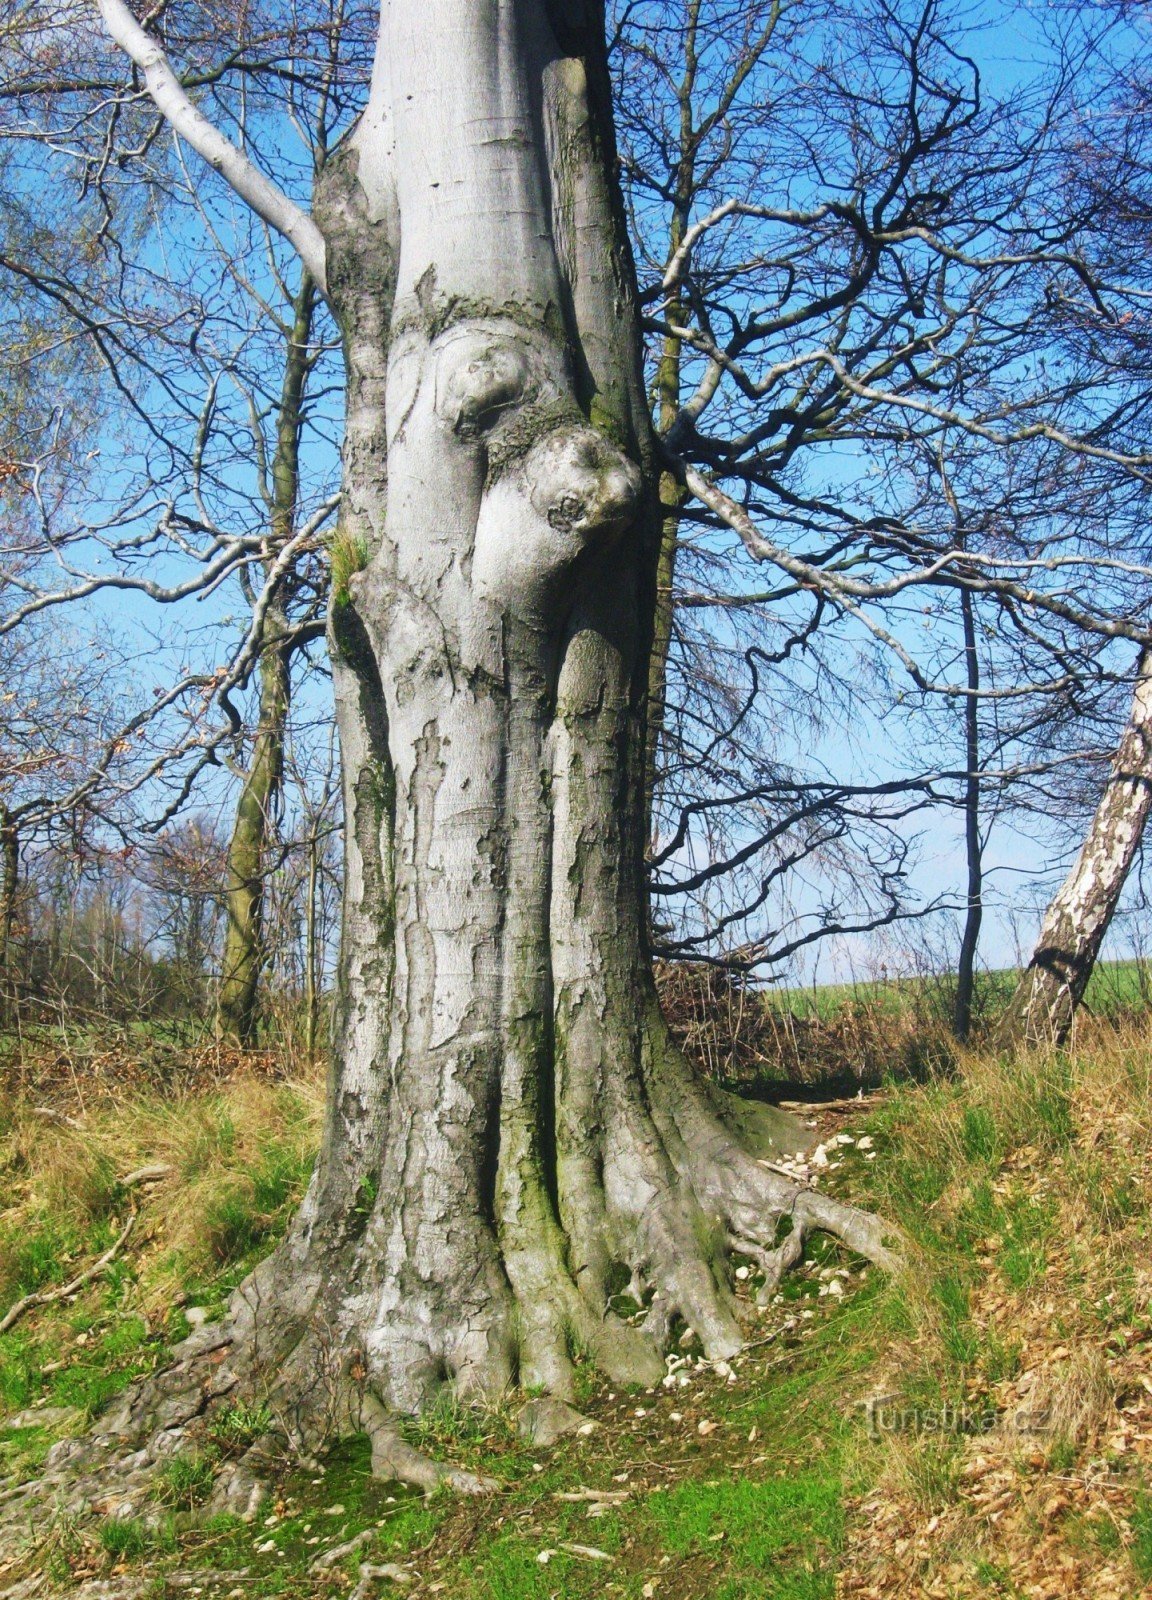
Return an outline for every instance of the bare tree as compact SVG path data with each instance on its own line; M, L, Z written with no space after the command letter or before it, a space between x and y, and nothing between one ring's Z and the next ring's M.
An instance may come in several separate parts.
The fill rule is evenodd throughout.
M242 1295L232 1336L306 1417L322 1330L339 1327L345 1352L363 1351L368 1385L349 1386L344 1402L373 1433L375 1467L426 1481L441 1471L415 1459L386 1419L390 1408L418 1409L445 1379L467 1392L502 1392L511 1379L570 1394L574 1334L610 1373L654 1382L672 1321L683 1316L717 1357L740 1346L724 1263L730 1248L752 1253L774 1281L815 1225L837 1233L876 1261L891 1261L878 1223L759 1165L671 1044L657 1008L643 942L644 709L659 528L656 463L637 355L636 293L613 171L613 141L603 25L595 7L391 0L382 9L376 71L363 117L324 167L308 217L200 116L154 41L119 0L101 0L104 19L175 126L299 252L341 323L348 372L341 582L334 584L330 643L344 765L347 866L335 1075L317 1177L296 1226ZM644 1331L627 1326L605 1309L617 1261L652 1293ZM353 1220L366 1185L375 1196L366 1228ZM777 1221L787 1214L793 1231L777 1245Z
M1152 654L1145 648L1140 657L1129 719L1098 805L1077 858L1045 914L1036 948L1001 1024L1000 1037L1007 1042L1063 1043L1068 1035L1140 843L1152 801Z
M799 880L805 829L818 854L835 827L840 844L826 889L804 896L808 939L897 919L913 909L907 886L908 819L931 805L962 810L968 864L956 1027L967 1033L981 909L981 806L1038 780L1043 756L1013 749L1048 712L1060 715L1101 675L1100 649L1115 634L1144 637L1149 574L1125 516L1105 516L1104 503L1141 481L1142 445L1091 355L1069 357L1061 295L1079 295L1094 326L1115 312L1077 240L1091 208L1053 204L1067 160L1062 131L1088 47L1072 33L1052 52L1053 68L1007 102L986 93L959 14L935 0L829 8L696 1L615 8L626 197L638 246L666 515L649 698L653 713L649 784L655 796L651 849L660 949L736 961L786 960L803 944L785 897ZM882 845L883 808L867 813L866 788L828 782L825 827L811 779L778 737L782 726L800 743L800 715L850 727L866 692L866 672L906 735L914 759L901 806L885 788L892 830ZM963 710L965 759L933 774L939 743L930 701ZM979 653L962 639L980 608L1008 638L988 653L1031 673L980 672ZM1013 701L1015 734L1002 726L981 793L978 722ZM778 580L756 585L721 537L729 530ZM968 457L966 509L950 506L944 460ZM911 681L912 701L874 658L861 668L864 640ZM1093 581L1038 590L1034 579L1077 567ZM911 632L918 607L940 620L941 639ZM939 464L922 493L914 465L922 455ZM783 800L800 788L806 796L789 821ZM1100 499L1086 515L1085 479Z
M359 119L320 165L309 214L215 123L123 0L99 0L105 23L173 128L296 253L341 328L346 380L343 496L333 550L329 642L341 742L346 848L343 930L327 1123L313 1185L285 1240L239 1291L228 1328L207 1333L305 1443L330 1426L370 1432L376 1471L477 1489L477 1480L422 1459L400 1437L393 1414L421 1410L445 1383L465 1394L503 1394L511 1382L571 1396L575 1345L618 1380L657 1382L672 1329L687 1322L714 1359L740 1347L728 1261L747 1255L772 1286L819 1227L884 1266L894 1259L880 1221L798 1185L758 1159L764 1130L695 1076L671 1041L655 1000L645 935L646 716L664 522L658 480L674 478L685 517L773 570L773 587L817 615L830 610L882 646L927 696L971 692L925 670L892 621L909 599L952 588L1019 608L1029 631L1146 642L1148 567L1126 547L945 527L896 494L896 469L846 507L787 471L801 441L848 445L881 464L919 438L968 440L1039 467L1044 448L1127 471L1130 444L1077 428L1090 407L1077 383L1011 384L1036 322L1036 291L1058 263L1079 281L1080 263L1036 244L1014 213L1032 158L1018 146L991 163L972 66L939 36L937 6L876 5L863 36L894 38L908 68L892 90L872 55L838 56L804 90L814 130L836 134L827 108L881 108L866 126L850 115L838 135L849 198L729 196L689 227L649 299L649 332L692 352L676 415L662 443L653 432L642 368L640 302L617 175L605 19L593 0L384 0L371 88ZM261 561L263 536L228 537L198 508L195 550L215 583ZM273 560L224 690L243 682L263 646L262 620L306 527ZM963 159L963 206L920 176L952 137ZM108 1431L137 1435L157 1425L154 1389L126 1397ZM1043 677L988 693L1055 694L1077 675L1053 644ZM625 1280L645 1310L642 1327L613 1315L610 1292ZM900 307L890 318L844 288L864 279ZM823 86L859 66L867 78L855 94L827 97ZM708 241L728 238L736 254L709 273ZM1000 107L992 130L1007 140L1011 115ZM1096 587L1081 597L1075 580L1090 566Z
M59 401L95 389L104 408L83 434L87 471L75 482L64 481L60 443L34 465L36 517L17 551L10 544L0 557L5 632L60 607L83 614L121 589L173 610L235 582L245 597L239 637L164 700L180 710L197 706L197 738L177 738L165 791L154 784L138 820L145 827L148 801L169 821L224 763L238 779L237 809L227 860L228 915L218 1007L221 1033L250 1043L255 1029L258 981L264 957L261 923L269 825L277 810L295 656L324 633L323 528L333 510L334 451L329 450L327 485L314 466L301 470L301 451L322 457L326 417L305 416L306 382L320 368L320 414L332 389L323 371L334 341L310 277L290 287L262 226L237 230L202 200L146 98L107 69L120 58L110 49L93 57L76 15L32 8L0 60L0 108L5 114L3 154L11 171L0 272L40 337L23 349L16 327L5 351L15 372L32 375L24 420L45 409L57 433L70 418ZM230 69L245 85L245 117L259 104L259 83L248 70L247 52L290 41L299 58L288 97L314 164L321 164L332 129L344 114L335 69L355 53L356 22L344 6L328 15L323 5L287 18L273 7L247 18ZM174 271L157 271L155 260L176 254L191 213L210 246ZM45 146L71 179L63 205L42 203ZM192 11L184 18L192 51L217 35L211 17ZM107 139L124 136L132 155L110 166ZM237 434L251 438L250 458L237 470ZM69 228L82 230L88 247L72 249ZM224 98L222 114L236 117L238 97ZM72 355L64 384L57 349ZM271 368L278 357L284 369L277 390Z
M263 613L262 636L257 669L259 684L256 726L248 765L242 781L226 861L226 919L217 1006L220 1035L248 1045L256 1034L258 981L264 961L262 915L269 829L283 782L285 740L290 709L292 656L320 631L310 616L290 621L289 611L294 575L289 572L276 581ZM268 482L270 537L264 572L291 542L297 519L303 398L307 378L316 358L311 342L317 288L306 271L295 297L276 424L276 441ZM258 603L249 581L250 604Z

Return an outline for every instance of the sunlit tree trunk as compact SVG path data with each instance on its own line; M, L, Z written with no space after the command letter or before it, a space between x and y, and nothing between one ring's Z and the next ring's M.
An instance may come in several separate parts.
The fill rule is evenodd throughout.
M358 125L328 161L314 199L329 300L342 330L347 382L343 502L334 548L329 638L342 761L346 882L326 1128L310 1191L282 1246L239 1289L231 1310L232 1372L254 1371L267 1403L303 1439L349 1427L371 1432L375 1470L431 1483L441 1470L415 1458L389 1417L421 1409L447 1384L463 1395L503 1395L512 1382L560 1397L572 1394L577 1350L619 1381L658 1382L671 1330L685 1322L715 1359L741 1346L728 1259L737 1250L761 1263L769 1293L813 1226L833 1231L877 1262L893 1262L878 1221L760 1164L780 1126L701 1083L671 1044L656 1002L645 942L645 713L660 537L657 473L641 374L636 291L615 169L602 7L591 0L384 0L371 96ZM238 179L316 255L307 224L242 171ZM615 1317L610 1301L625 1286L648 1311L642 1327ZM143 59L146 53L107 0L104 7ZM154 91L179 101L170 79Z
M218 1030L221 1037L246 1045L253 1043L257 1032L259 979L264 964L263 907L269 830L279 802L283 776L284 751L291 692L289 623L282 606L275 598L265 611L262 649L258 666L259 689L258 716L250 760L241 788L226 860L226 915L218 994ZM277 439L271 467L270 521L273 553L292 535L298 501L301 406L309 367L311 331L317 291L310 276L305 274L296 298L277 422Z
M446 1381L465 1392L502 1393L510 1382L570 1393L574 1346L621 1380L656 1381L669 1326L682 1317L717 1357L741 1343L724 1259L732 1245L759 1254L774 1277L810 1224L843 1228L874 1255L885 1251L870 1219L795 1188L756 1162L670 1044L656 1005L644 943L645 709L660 523L635 321L635 291L613 172L602 24L595 7L491 0L389 0L368 112L328 169L316 203L349 370L341 549L364 564L335 588L330 634L344 767L347 877L329 1121L314 1186L288 1241L243 1291L256 1336L277 1355L282 1385L314 1369L317 1339L356 1351L363 1396L387 1408L418 1409ZM613 1318L607 1304L619 1285L651 1300L643 1332ZM378 1461L395 1470L397 1442L379 1435ZM774 1254L777 1219L787 1209L796 1227Z
M959 957L954 1012L954 1033L959 1041L966 1041L970 1035L975 987L975 967L983 910L979 709L980 674L973 600L970 590L960 591L968 694L964 705L966 770L964 800L966 875L966 910Z
M1140 843L1152 801L1152 651L1141 654L1130 716L1102 795L1076 862L1047 909L1034 953L1000 1026L1003 1042L1063 1043L1067 1038Z

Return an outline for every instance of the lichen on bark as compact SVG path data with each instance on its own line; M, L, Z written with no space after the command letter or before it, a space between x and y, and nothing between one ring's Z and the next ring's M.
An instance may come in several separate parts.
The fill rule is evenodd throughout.
M347 820L344 918L326 1131L309 1192L282 1245L237 1292L227 1333L232 1370L261 1390L301 1448L328 1430L370 1431L376 1469L428 1483L449 1469L415 1459L391 1419L424 1408L446 1384L465 1395L500 1396L516 1385L570 1396L577 1349L616 1379L655 1383L674 1327L690 1324L711 1358L730 1356L742 1343L728 1266L734 1250L759 1262L769 1292L815 1226L886 1266L895 1259L876 1219L804 1189L756 1160L719 1096L695 1078L659 1016L645 943L645 721L660 534L657 471L642 380L635 289L615 171L602 13L590 0L385 0L370 103L326 172L315 202L348 372L341 534L368 554L331 611L330 636ZM609 1302L622 1280L647 1310L640 1326L615 1316Z

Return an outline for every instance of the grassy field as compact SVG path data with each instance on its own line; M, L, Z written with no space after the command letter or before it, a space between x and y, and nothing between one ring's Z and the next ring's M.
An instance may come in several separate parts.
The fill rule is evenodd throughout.
M756 1311L745 1275L748 1345L728 1371L711 1369L688 1344L667 1385L654 1392L615 1393L584 1369L581 1403L596 1431L539 1451L519 1440L513 1405L482 1411L448 1407L412 1426L413 1439L436 1454L480 1468L502 1485L491 1498L419 1497L371 1478L363 1440L338 1445L316 1468L283 1461L273 1497L254 1524L203 1513L214 1471L265 1425L258 1405L223 1415L205 1449L170 1462L147 1517L42 1520L17 1549L0 1551L0 1593L48 1595L96 1580L126 1594L337 1596L356 1587L360 1562L397 1567L367 1590L464 1600L564 1600L603 1595L639 1600L828 1600L835 1596L1137 1596L1152 1593L1152 1275L1148 1178L1152 1175L1152 1031L1088 1025L1073 1052L1008 1060L976 1051L955 1072L896 1084L837 1122L825 1185L880 1211L908 1237L909 1271L894 1283L819 1243L771 1307ZM21 1294L68 1280L115 1237L130 1197L118 1180L148 1162L171 1169L139 1194L141 1219L121 1259L69 1302L34 1308L0 1339L0 1477L13 1484L34 1473L55 1438L82 1429L110 1394L164 1361L197 1307L218 1317L233 1286L277 1236L304 1184L319 1124L320 1085L271 1081L242 1072L175 1097L139 1087L77 1098L61 1079L49 1105L16 1091L0 1098L0 1313ZM325 1566L324 1557L362 1533L365 1542Z
M955 979L950 974L943 977L911 977L765 990L766 1004L779 1013L804 1018L831 1019L849 1007L875 1007L896 1015L940 1005L948 1009ZM1090 1013L1105 1015L1146 1009L1152 999L1152 972L1144 962L1128 961L1098 962L1090 978L1085 1003ZM1000 1012L1009 1000L1020 977L1020 968L1007 968L977 974L975 1011L991 1017Z

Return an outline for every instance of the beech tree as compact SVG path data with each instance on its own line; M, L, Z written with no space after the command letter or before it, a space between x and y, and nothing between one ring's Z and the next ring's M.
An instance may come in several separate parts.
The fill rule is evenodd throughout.
M618 1381L657 1382L673 1323L687 1322L716 1360L741 1346L725 1260L736 1250L762 1265L769 1289L818 1227L884 1266L894 1261L879 1221L795 1184L757 1161L757 1129L696 1077L671 1044L655 1000L644 942L644 713L660 534L656 460L640 372L635 283L617 187L602 8L582 0L383 0L372 85L362 117L325 164L306 215L203 117L123 0L101 0L101 14L172 124L296 250L341 325L347 386L344 480L329 629L346 812L346 886L332 1076L323 1146L309 1194L284 1243L239 1292L227 1334L236 1371L258 1372L303 1438L320 1423L369 1429L376 1471L429 1481L448 1470L415 1457L389 1416L422 1408L445 1382L467 1395L500 1394L514 1381L560 1398L572 1394L574 1342ZM607 1303L622 1282L649 1308L642 1329L615 1317Z
M973 180L989 175L976 91L919 68L921 43L937 51L930 4L910 29L879 7L916 62L864 140L862 181L834 203L721 199L661 261L648 329L684 353L662 446L653 432L641 369L639 300L617 177L603 10L596 0L382 0L373 82L358 122L320 163L308 213L214 123L124 0L99 0L104 21L172 128L286 241L341 328L346 384L343 497L332 553L328 636L342 751L346 853L344 916L326 1130L310 1191L284 1242L238 1292L228 1324L201 1329L165 1376L129 1392L101 1421L99 1438L68 1442L49 1467L106 1460L101 1441L119 1441L128 1478L219 1396L253 1388L303 1448L332 1431L368 1430L377 1472L482 1487L405 1446L394 1423L450 1385L467 1397L524 1388L570 1397L576 1347L618 1381L656 1382L669 1334L686 1323L716 1360L740 1346L727 1262L743 1254L763 1269L765 1295L819 1227L885 1267L895 1261L880 1221L795 1184L755 1157L794 1134L699 1081L670 1041L653 992L645 925L646 715L662 556L661 473L679 508L783 575L775 586L853 621L925 682L914 657L888 629L892 610L930 582L1016 598L1033 620L1142 640L1144 611L1117 611L1110 585L1148 576L1118 555L1083 602L1073 590L1090 552L1001 542L970 546L875 499L844 507L784 475L801 440L897 453L917 431L977 438L1004 454L1026 439L1075 448L1040 383L1011 404L997 387L1006 322L1050 268L1011 221L1014 193L947 213L952 187L890 160L889 123L926 158L959 136ZM861 301L857 328L818 257L799 321L787 302L814 229L849 270L898 307L877 326ZM215 582L261 560L260 537L210 543L204 565ZM763 231L774 227L797 242L762 313ZM736 277L721 269L703 297L693 263L735 229ZM258 1445L223 1486L226 1503L251 1509ZM258 615L228 674L237 683L262 648ZM303 527L265 574L265 614L292 546L319 531ZM624 1287L644 1314L626 1320L612 1306ZM850 154L860 122L840 95ZM993 176L1033 170L1019 150ZM810 100L824 108L826 76L813 76ZM730 315L712 314L727 276Z

